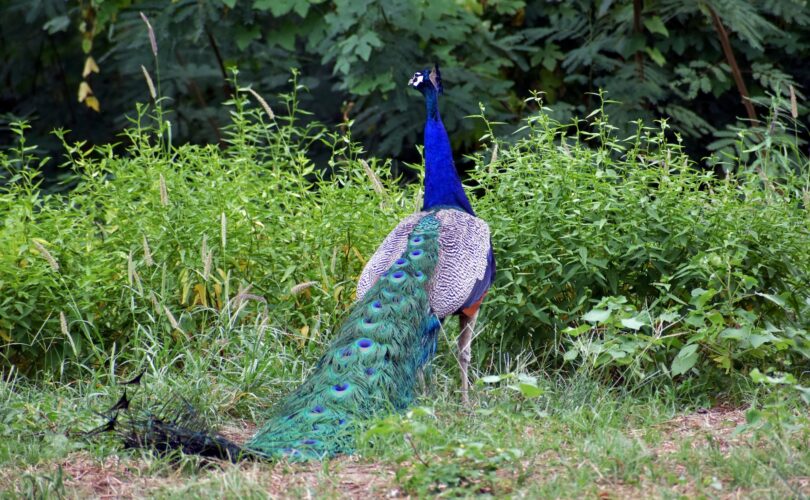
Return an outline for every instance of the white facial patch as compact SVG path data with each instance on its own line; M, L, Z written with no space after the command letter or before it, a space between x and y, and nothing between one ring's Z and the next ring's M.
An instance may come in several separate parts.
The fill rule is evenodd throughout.
M409 80L408 84L412 86L417 87L422 83L424 79L423 75L419 72L414 74L412 78Z

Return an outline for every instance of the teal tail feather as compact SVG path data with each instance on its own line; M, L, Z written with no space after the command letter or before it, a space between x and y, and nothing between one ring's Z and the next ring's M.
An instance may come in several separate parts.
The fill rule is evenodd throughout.
M411 233L406 251L353 308L348 318L308 379L280 403L267 423L244 447L252 453L270 458L283 457L292 460L318 459L352 452L357 422L379 413L406 408L415 397L418 370L434 355L440 322L431 311L426 286L438 261L439 247L439 221L431 215L423 218Z
M421 219L409 236L407 249L353 308L332 342L307 380L279 403L265 425L243 446L238 446L207 428L192 407L184 399L173 400L154 412L132 413L127 393L103 415L109 421L86 434L115 431L123 438L126 447L151 449L163 455L175 451L231 460L284 458L291 461L319 459L353 452L357 423L378 414L405 409L415 399L418 371L434 356L440 322L431 310L427 287L439 258L439 220L431 214ZM125 412L126 418L119 419L119 412Z

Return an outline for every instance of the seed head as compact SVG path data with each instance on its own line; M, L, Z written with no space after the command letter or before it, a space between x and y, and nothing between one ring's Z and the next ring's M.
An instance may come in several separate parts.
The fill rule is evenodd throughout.
M59 271L60 267L58 262L42 244L35 240L31 240L40 254L48 263L53 270L57 272Z
M274 114L271 108L267 102L256 92L251 88L247 88L247 91L253 95L256 100L257 100L264 110L267 115L269 119L274 120L275 118Z
M69 335L69 331L67 321L64 312L60 311L59 315L60 323L60 327L62 334L66 337L70 336Z
M141 64L141 68L147 84L151 98L155 100L157 96L156 90L153 82L146 68Z
M174 329L182 331L177 321L167 306L164 305L164 311L171 325Z
M376 174L370 167L366 161L361 158L359 161L368 177L370 178L374 191L381 195L385 192L382 182Z
M292 295L296 295L313 286L319 283L316 281L310 281L297 284L292 287L291 288L290 292Z
M168 206L169 201L168 196L168 192L164 176L161 173L159 178L160 182L160 194L161 204L164 206Z
M140 11L140 16L147 26L149 39L150 41L151 49L153 53L154 57L157 57L158 51L155 34L150 22L144 13Z
M225 248L227 241L227 221L226 216L223 211L221 214L221 241L223 252Z
M153 266L154 263L148 241L145 234L143 236L143 241L144 259L147 266Z

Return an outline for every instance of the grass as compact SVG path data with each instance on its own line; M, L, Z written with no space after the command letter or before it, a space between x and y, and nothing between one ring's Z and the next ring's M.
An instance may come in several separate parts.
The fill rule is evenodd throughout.
M105 496L173 498L182 497L371 497L492 495L537 498L739 497L784 498L810 495L810 451L805 408L793 392L742 387L720 389L715 396L686 400L669 386L632 388L600 385L587 371L573 374L532 372L539 364L520 358L509 373L478 373L470 409L461 405L449 334L428 377L423 397L410 412L372 421L358 438L359 454L314 464L261 463L229 464L182 456L160 458L141 451L123 450L113 435L88 440L79 433L103 422L94 412L112 404L120 394L119 380L109 369L89 370L86 375L64 384L55 378L34 383L13 376L0 384L0 407L4 408L0 433L0 487L3 497L71 497ZM169 371L145 362L144 386L135 393L134 404L145 407L159 403L170 391L182 394L194 402L224 434L238 441L248 438L272 401L306 376L310 359L283 356L283 332L272 328L213 329L209 338L197 338L170 356L184 369ZM254 356L257 347L280 355ZM219 355L227 338L228 357ZM156 348L144 339L144 352Z

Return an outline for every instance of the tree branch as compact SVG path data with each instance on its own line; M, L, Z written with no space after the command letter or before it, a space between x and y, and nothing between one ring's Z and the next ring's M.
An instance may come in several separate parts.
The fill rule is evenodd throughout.
M642 31L642 20L643 0L633 0L633 30L635 35L641 35ZM637 50L635 54L635 59L637 74L641 81L645 80L643 60L643 53L641 50Z
M714 27L718 34L724 54L729 65L743 104L750 119L755 126L759 125L758 119L740 70L730 43L729 37L718 15L712 7L708 6Z
M219 47L213 34L209 27L205 25L205 31L216 58L224 81L223 85L227 95L231 95L234 94L234 90L230 86L228 82L228 77L226 68Z

